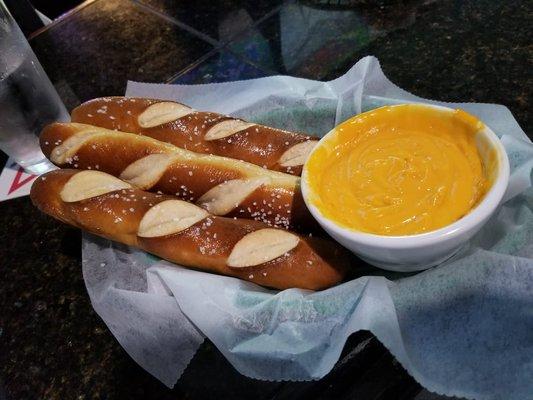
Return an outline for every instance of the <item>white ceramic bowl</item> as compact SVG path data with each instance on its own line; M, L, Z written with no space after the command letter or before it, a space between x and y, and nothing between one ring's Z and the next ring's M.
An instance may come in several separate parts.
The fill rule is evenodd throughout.
M463 217L455 222L440 229L421 234L402 236L389 236L373 234L348 229L325 217L318 208L314 206L310 200L310 189L308 183L308 173L307 164L303 167L302 178L302 191L304 200L311 213L318 222L333 238L367 262L381 268L394 271L416 271L426 269L441 263L452 256L477 232L496 210L506 190L509 179L509 162L504 147L493 131L487 126L476 134L476 143L483 162L487 165L489 158L495 155L498 161L494 173L491 187L479 204ZM447 112L454 112L449 108L424 104L422 105ZM333 128L319 143L311 154L319 148L323 139L335 133Z

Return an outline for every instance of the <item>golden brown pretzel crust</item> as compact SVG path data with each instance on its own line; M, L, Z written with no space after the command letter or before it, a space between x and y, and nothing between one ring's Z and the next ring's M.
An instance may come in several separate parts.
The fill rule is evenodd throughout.
M212 128L224 121L243 121L238 119L216 113L192 110L188 113L174 120L162 123L155 126L143 127L139 124L139 116L151 106L160 103L174 103L189 108L178 103L152 99L119 97L105 97L91 100L72 110L72 122L94 125L109 129L144 135L199 153L219 155L242 160L273 170L300 176L302 170L303 162L297 162L295 166L288 162L284 162L286 152L295 146L309 141L316 142L316 138L300 133L290 132L261 125L254 124L227 136L212 140L205 139ZM305 154L309 151L310 147L305 149Z
M65 187L75 175L83 172L75 170L59 170L50 172L38 178L33 185L30 195L34 205L46 213L62 221L112 240L135 246L173 262L194 268L240 278L262 285L279 289L284 289L293 287L316 290L326 288L336 284L342 280L349 259L345 250L332 242L320 239L298 236L280 229L273 230L263 223L251 220L218 217L209 215L197 207L191 205L206 216L180 232L153 237L141 237L139 229L141 222L155 206L160 207L169 200L180 203L184 203L170 196L160 195L135 189L121 189L76 201L65 201L63 195ZM252 266L235 268L228 265L228 260L237 243L252 232L258 232L266 229L274 236L297 238L297 246L269 261Z
M187 201L196 202L209 190L229 180L262 179L266 182L250 193L235 201L230 210L220 214L212 210L216 214L257 220L279 227L301 230L317 230L317 225L307 209L301 195L299 178L277 172L270 171L242 161L223 157L197 154L151 138L77 123L54 123L45 128L40 137L41 148L46 156L59 166L80 169L90 169L102 171L118 177L133 163L153 154L166 154L173 158L154 182L140 187L149 191L172 195ZM78 137L82 137L80 143L73 153L61 158L59 154L60 148ZM156 168L156 163L148 163L145 169ZM124 177L136 186L140 185Z

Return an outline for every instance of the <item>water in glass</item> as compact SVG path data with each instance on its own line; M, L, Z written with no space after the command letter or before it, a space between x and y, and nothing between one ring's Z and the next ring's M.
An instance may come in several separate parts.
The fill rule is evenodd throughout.
M30 173L42 173L52 168L51 164L45 158L39 147L38 136L43 127L47 124L54 121L68 121L68 114L56 91L46 75L22 33L0 1L0 149L12 157Z

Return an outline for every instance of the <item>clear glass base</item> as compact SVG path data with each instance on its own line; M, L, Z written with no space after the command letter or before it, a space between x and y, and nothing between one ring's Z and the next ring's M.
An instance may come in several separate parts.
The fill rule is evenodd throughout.
M36 175L40 175L47 172L57 169L57 167L48 160L44 159L39 162L29 165L22 165L23 168L27 173Z

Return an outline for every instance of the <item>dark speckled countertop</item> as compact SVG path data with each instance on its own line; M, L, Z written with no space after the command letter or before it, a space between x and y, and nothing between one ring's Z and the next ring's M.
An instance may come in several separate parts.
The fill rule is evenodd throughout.
M332 79L345 72L359 57L377 55L387 76L399 86L419 96L447 101L495 102L508 106L526 132L531 135L530 103L533 78L531 36L533 3L525 1L468 0L336 1L335 6L319 0L298 2L225 0L187 2L183 0L90 0L31 37L30 43L69 108L98 95L123 95L127 80L178 83L202 83L261 77L279 73L321 80ZM205 342L173 390L169 390L132 361L91 308L81 274L80 233L45 216L32 207L27 197L0 203L0 249L2 280L0 287L0 400L6 399L202 399L206 398L257 399L313 398L336 399L442 399L422 389L369 333L352 335L336 368L321 381L302 383L273 383L256 381L237 374L210 342Z

